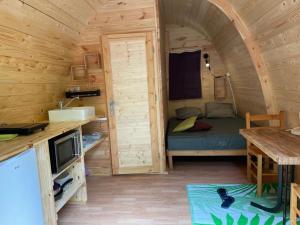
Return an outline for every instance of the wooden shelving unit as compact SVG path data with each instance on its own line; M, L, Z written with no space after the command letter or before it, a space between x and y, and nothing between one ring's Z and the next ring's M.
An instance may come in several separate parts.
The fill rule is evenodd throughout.
M57 178L62 174L72 167L74 164L81 160L81 158L78 158L78 159L69 165L64 169L58 173L54 174L52 174L52 179L53 181Z
M61 174L65 172L68 172L71 178L72 176L73 180L73 181L65 187L61 199L55 201L55 208L56 212L60 212L59 211L68 201L72 199L79 190L80 189L85 185L85 176L84 163L84 159L82 156L80 159L71 164L71 166L70 166L60 173ZM56 176L57 179L60 176Z
M84 148L83 149L84 154L88 152L90 150L97 146L97 145L101 143L105 140L106 136L107 135L103 135L100 139L93 142L89 144Z
M55 208L57 213L61 210L66 203L70 200L81 187L84 184L78 185L80 186L73 184L74 180L73 182L66 186L66 191L64 191L63 196L61 199L56 201L55 204Z
M73 81L77 81L88 80L88 74L86 70L86 67L83 65L74 65L71 67L72 77Z
M102 65L100 55L97 51L93 53L86 53L83 57L83 59L84 65L74 65L71 67L71 71L73 79L73 81L89 81L94 82L97 80L97 76L101 76L103 73Z
M84 157L86 166L88 170L88 174L94 176L108 176L112 175L111 164L110 147L108 127L108 123L107 118L102 116L98 116L98 118L92 122L82 127L83 135L88 134L92 134L96 132L101 132L102 134L101 139L88 146L85 146L84 150L85 152Z

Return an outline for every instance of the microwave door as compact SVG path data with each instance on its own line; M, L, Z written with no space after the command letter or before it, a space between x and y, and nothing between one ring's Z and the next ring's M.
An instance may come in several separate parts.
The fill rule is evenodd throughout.
M75 141L75 135L74 133L56 141L55 142L56 162L57 168L59 173L62 170L71 163L77 159L77 156L75 156L75 152L76 146Z

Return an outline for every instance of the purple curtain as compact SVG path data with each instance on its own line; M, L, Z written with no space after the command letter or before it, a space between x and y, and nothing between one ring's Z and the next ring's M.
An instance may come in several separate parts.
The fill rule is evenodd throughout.
M176 53L171 53L169 59L169 100L193 99L202 97L201 80L201 51L197 51L195 52L186 52L178 54Z

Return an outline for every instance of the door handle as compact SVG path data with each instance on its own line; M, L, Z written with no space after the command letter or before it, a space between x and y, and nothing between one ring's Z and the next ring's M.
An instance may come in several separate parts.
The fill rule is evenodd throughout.
M110 110L111 115L114 116L115 112L115 106L114 108L115 104L113 100L110 100L109 104Z

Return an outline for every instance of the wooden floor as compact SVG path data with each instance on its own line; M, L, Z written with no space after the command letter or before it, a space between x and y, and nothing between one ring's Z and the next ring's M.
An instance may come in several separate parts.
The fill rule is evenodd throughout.
M68 205L59 213L59 225L164 225L191 225L187 198L185 188L186 184L195 183L247 183L246 179L245 160L240 158L203 158L197 161L189 159L174 161L175 169L167 175L133 175L106 177L88 177L88 201L86 205Z

